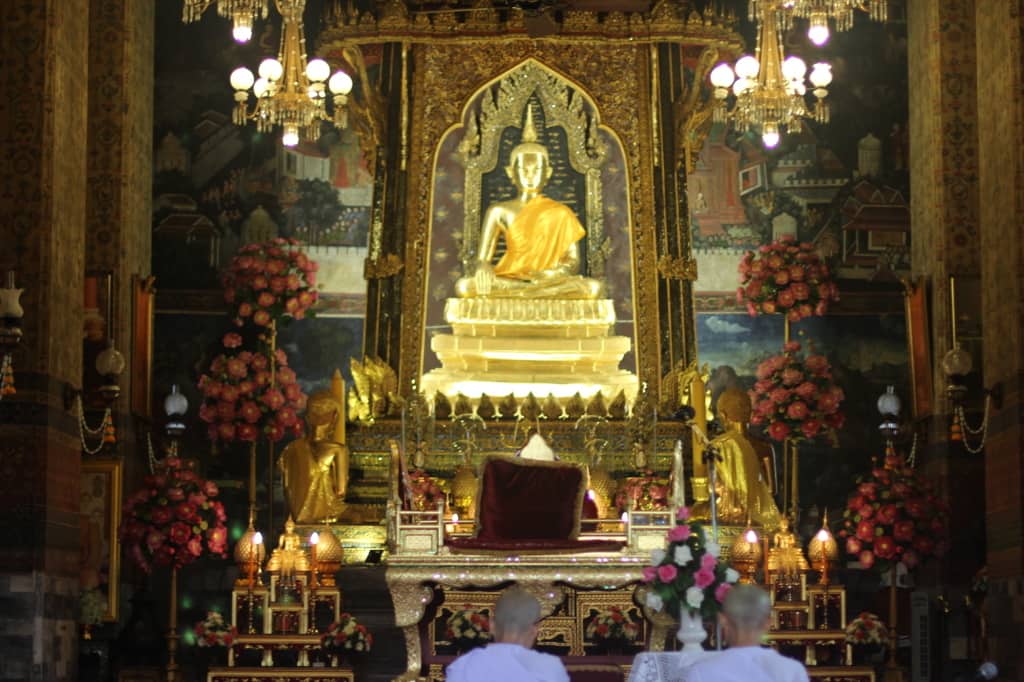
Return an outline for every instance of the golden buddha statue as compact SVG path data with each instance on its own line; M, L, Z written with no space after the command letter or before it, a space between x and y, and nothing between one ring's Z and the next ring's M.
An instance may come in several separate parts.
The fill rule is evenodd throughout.
M725 432L712 440L711 444L722 457L716 468L719 519L726 524L742 524L749 521L766 529L777 528L780 522L780 513L775 502L755 447L747 435L746 430L751 414L751 403L747 392L737 388L730 388L723 392L718 400L717 411Z
M615 301L604 297L604 283L579 275L583 255L579 242L587 233L571 208L541 194L553 172L548 149L539 142L531 103L526 105L520 143L511 150L506 172L517 190L516 197L489 205L480 224L475 260L455 285L454 296L446 300L444 318L452 333L431 333L429 344L441 366L420 377L419 387L429 395L463 396L468 410L485 395L519 397L521 415L534 406L538 415L543 408L534 396L555 396L545 403L548 413L562 412L557 400L567 400L579 392L581 400L590 403L596 394L634 396L639 382L634 374L619 367L632 347L632 338L614 335L616 320Z
M798 539L790 529L790 519L786 516L781 516L779 529L773 536L767 562L767 570L769 574L785 576L791 578L809 570L809 565L804 555Z
M307 431L304 437L291 442L283 451L278 463L283 475L283 484L291 513L298 522L303 524L335 521L342 511L347 490L349 470L349 450L345 444L343 388L340 375L336 370L331 391L318 391L308 398L306 419Z
M295 531L295 522L290 515L285 523L285 532L279 536L278 545L272 552L266 568L267 572L273 574L278 574L280 583L289 583L293 581L296 573L308 572L310 568L308 555L301 545L301 538Z
M528 105L520 143L512 150L506 173L519 192L515 198L493 204L486 211L479 239L475 273L456 282L456 295L461 298L492 297L598 299L604 291L601 282L579 276L580 257L578 243L586 233L572 209L540 193L553 173L547 148L539 143L533 121L532 108ZM495 266L493 259L501 236L507 250Z

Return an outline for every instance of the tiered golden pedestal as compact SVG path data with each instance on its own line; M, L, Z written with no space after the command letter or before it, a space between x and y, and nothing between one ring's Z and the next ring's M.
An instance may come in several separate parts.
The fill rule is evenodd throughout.
M301 598L293 603L283 603L279 598L280 594L279 576L272 574L269 585L256 584L250 587L241 580L232 591L231 610L232 623L240 632L228 652L228 667L212 668L208 673L207 682L220 682L226 680L346 680L354 682L352 669L346 665L327 667L311 665L310 654L321 650L321 634L317 630L317 622L310 623L310 615L318 604L325 603L331 606L331 622L336 621L341 612L342 597L341 590L335 586L323 586L310 589L308 575L302 575L296 579L296 589ZM262 649L260 667L235 667L236 651L244 649ZM292 668L275 664L274 652L284 649L297 650L297 662ZM257 609L261 613L258 619L254 613Z
M852 666L852 649L846 642L846 593L843 585L807 585L806 574L801 574L799 582L794 584L789 595L780 585L769 585L773 605L771 630L767 639L779 652L802 660L811 679L829 682L875 682L875 670L870 666Z

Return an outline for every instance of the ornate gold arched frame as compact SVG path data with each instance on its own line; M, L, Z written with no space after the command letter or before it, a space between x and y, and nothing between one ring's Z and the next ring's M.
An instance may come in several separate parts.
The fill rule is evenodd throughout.
M458 122L445 131L434 154L430 220L427 245L424 311L425 336L421 367L423 373L439 366L429 347L432 332L451 332L444 319L444 302L453 295L455 279L472 272L483 209L491 200L482 196L483 176L493 171L501 172L508 162L509 140L501 150L501 139L510 129L517 137L529 102L542 108L546 130L558 129L564 136L564 147L552 149L554 164L562 166L562 172L582 178L582 192L571 199L585 224L588 275L604 281L618 316L614 334L630 337L635 347L635 275L628 177L624 179L625 155L623 145L613 131L600 124L600 114L592 98L576 84L531 58L482 85L465 104ZM628 371L636 371L636 352L628 352L621 367Z
M606 129L622 147L622 182L629 188L628 205L635 332L636 372L654 388L659 384L660 323L657 284L654 190L653 118L650 93L651 69L648 46L625 42L609 44L557 44L511 36L491 37L478 43L413 44L411 138L407 170L405 267L402 273L402 300L400 380L407 387L423 372L428 273L431 254L430 227L438 206L434 203L434 170L443 137L455 126L462 125L466 105L475 94L524 64L535 63L542 72L558 75L586 97L600 117L591 130ZM449 266L463 270L456 255ZM580 105L589 102L580 94ZM467 223L464 213L461 227Z
M464 203L465 207L461 256L464 266L469 256L475 253L482 217L481 187L483 174L495 169L499 162L500 137L506 128L520 126L525 116L525 109L531 97L536 96L544 110L547 127L559 127L566 132L568 160L574 170L585 177L586 230L589 237L587 259L593 277L603 277L604 256L601 249L605 241L603 225L601 168L608 156L607 146L599 132L601 128L596 107L586 92L535 59L530 58L480 88L467 103L467 108L477 109L463 112L463 120L468 124L458 151L466 171Z

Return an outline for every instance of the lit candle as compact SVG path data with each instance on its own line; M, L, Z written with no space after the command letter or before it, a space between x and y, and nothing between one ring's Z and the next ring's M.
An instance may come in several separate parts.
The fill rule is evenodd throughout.
M311 574L310 587L313 588L317 587L317 547L319 540L319 534L315 530L311 535L309 540L311 553Z
M259 559L260 550L263 542L262 532L256 531L253 536L250 556L249 573L249 580L250 588L254 587L255 581L256 565Z

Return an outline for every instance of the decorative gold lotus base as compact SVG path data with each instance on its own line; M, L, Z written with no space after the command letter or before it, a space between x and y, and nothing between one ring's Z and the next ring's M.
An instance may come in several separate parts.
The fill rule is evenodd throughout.
M473 299L448 299L445 315L454 333L435 335L431 340L431 348L443 366L422 377L420 387L428 396L438 392L452 396L460 394L472 399L483 395L524 397L530 394L542 399L552 394L555 398L567 398L578 394L586 400L600 392L609 400L623 390L630 400L637 393L638 381L634 374L620 369L622 359L632 348L631 338L609 335L616 319L612 300L582 300L477 298Z

